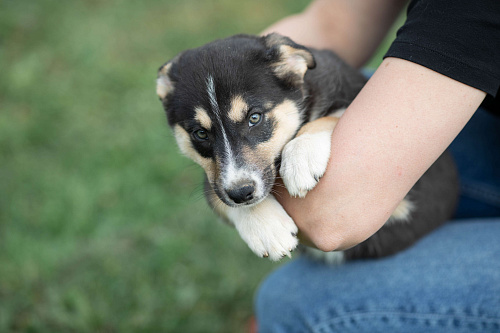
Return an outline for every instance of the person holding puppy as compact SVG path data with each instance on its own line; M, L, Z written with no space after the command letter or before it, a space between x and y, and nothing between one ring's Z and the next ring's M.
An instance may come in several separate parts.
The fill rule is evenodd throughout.
M470 1L414 0L408 3L407 18L379 67L342 117L333 134L330 160L326 173L315 188L304 199L292 198L281 187L276 197L296 223L304 239L322 251L344 250L364 241L381 228L400 201L431 164L449 147L457 161L463 192L456 215L457 223L450 223L430 235L408 250L381 260L352 262L338 267L329 267L301 258L281 267L263 282L256 299L256 313L260 332L358 332L473 331L500 331L500 196L500 104L500 2L493 0ZM278 32L305 46L331 49L351 65L359 68L369 59L407 2L402 0L315 0L301 13L284 19L267 29L265 33Z

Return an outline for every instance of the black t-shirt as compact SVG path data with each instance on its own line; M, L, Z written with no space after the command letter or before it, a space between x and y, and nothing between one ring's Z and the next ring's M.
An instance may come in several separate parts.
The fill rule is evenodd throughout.
M496 113L500 113L500 0L414 0L409 4L406 23L400 28L395 40L384 57L394 57L404 59L424 66L458 81L488 93L487 98L483 104Z

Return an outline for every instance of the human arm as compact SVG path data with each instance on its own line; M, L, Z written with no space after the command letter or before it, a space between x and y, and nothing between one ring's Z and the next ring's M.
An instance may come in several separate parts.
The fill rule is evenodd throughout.
M329 49L334 51L343 59L352 66L359 68L371 57L407 1L403 0L315 0L303 12L283 19L266 29L263 34L276 32L289 37L297 43L319 49Z
M314 189L303 199L291 198L284 189L277 187L277 198L299 227L302 238L310 241L321 250L328 251L349 248L367 239L384 224L395 208L418 179L446 148L465 125L484 98L485 93L409 61L387 57L348 109L337 125L331 139L331 151L330 160L325 174Z

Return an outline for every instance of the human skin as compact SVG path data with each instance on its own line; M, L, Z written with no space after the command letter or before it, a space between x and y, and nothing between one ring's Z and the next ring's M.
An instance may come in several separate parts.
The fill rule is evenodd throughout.
M386 58L346 111L334 130L331 140L331 154L326 172L315 188L302 199L290 197L282 186L275 186L276 197L298 226L302 242L313 244L322 251L343 250L360 243L376 232L387 220L396 207L415 183L448 146L465 125L485 97L485 93L412 62L395 58ZM359 42L347 41L350 47L357 49L360 54L351 54L351 64L355 66L368 58L366 54L377 46L355 47L356 43L361 42L365 38L353 38ZM290 19L286 19L265 32L275 31L295 38L286 30L291 23ZM338 53L346 47L346 39L338 38L334 44L326 47L333 48ZM305 21L311 21L309 9L303 13L291 18L295 26L303 14ZM348 24L356 25L355 14L351 15L352 22L345 21L343 27ZM326 37L317 37L315 43L325 43ZM335 31L322 31L323 35L335 35ZM330 0L329 6L345 2ZM395 0L379 1L390 6ZM372 31L367 33L378 37L380 32ZM392 15L380 15L381 19L389 19ZM310 6L319 3L324 5L324 1L317 1ZM295 39L300 43L306 39ZM329 13L325 10L315 13ZM366 13L366 8L358 14Z
M405 0L316 0L311 3L302 13L284 18L265 30L263 34L277 32L290 37L296 42L313 48L334 50L339 56L352 66L359 68L371 57L406 3Z

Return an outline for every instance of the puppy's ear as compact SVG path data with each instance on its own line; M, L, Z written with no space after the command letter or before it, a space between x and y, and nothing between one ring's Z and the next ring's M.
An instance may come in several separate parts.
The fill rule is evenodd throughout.
M294 42L289 38L275 33L273 33L263 37L267 50L267 56L271 61L271 65L276 76L286 82L286 83L296 87L302 84L304 76L307 70L315 67L316 65L315 60L311 52L305 47Z
M169 94L173 93L174 87L174 83L169 75L170 70L173 62L168 62L159 68L158 73L158 77L156 83L156 90L157 94L161 100L165 100Z

